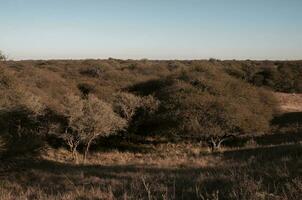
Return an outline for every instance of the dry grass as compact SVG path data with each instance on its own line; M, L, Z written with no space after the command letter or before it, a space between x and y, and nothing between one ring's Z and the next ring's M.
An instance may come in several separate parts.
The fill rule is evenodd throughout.
M118 150L112 150L101 152L95 152L89 156L88 161L88 165L101 165L106 166L119 165L128 165L139 166L147 163L150 167L151 166L159 168L164 167L171 167L175 168L185 166L192 166L199 167L214 166L218 164L218 158L213 158L213 156L209 155L210 149L206 147L202 147L197 144L192 144L180 143L176 144L172 143L165 144L151 145L150 144L149 151L144 152L140 152L126 151L122 152ZM65 149L61 149L55 150L50 148L42 158L56 162L65 163L67 162L72 164L73 162L72 158L69 152Z
M302 112L302 94L297 94L279 93L275 93L275 95L280 105L280 110L283 112Z
M89 164L84 166L80 165L73 165L66 151L61 149L47 151L43 158L35 159L18 159L8 162L11 166L4 168L5 162L0 169L7 170L1 173L0 188L0 199L135 199L268 199L301 199L302 170L302 148L301 144L287 144L262 146L251 142L244 148L233 148L225 147L223 151L215 153L210 153L205 149L198 148L198 144L164 144L152 145L153 150L144 153L110 150L101 153L95 152L89 158Z
M22 156L29 147L36 144L31 137L27 140L22 139L13 146L13 150L20 149L21 157L12 159L0 160L0 200L66 199L64 200L129 199L184 199L221 200L225 199L248 200L264 199L273 200L302 200L302 142L301 130L302 98L300 94L289 94L277 93L282 110L290 113L284 113L275 119L276 129L275 134L246 138L226 144L219 152L211 153L208 148L202 147L197 143L190 141L167 142L157 139L143 142L137 139L136 143L117 144L115 140L102 142L92 148L93 152L88 159L87 165L75 165L69 152L63 148L50 147L39 157L26 157ZM174 61L127 61L110 59L109 60L55 61L25 61L15 62L11 61L0 63L2 69L9 72L11 78L15 78L24 90L36 95L50 108L54 110L61 110L60 102L64 93L72 92L80 95L79 86L84 85L92 86L92 93L107 102L111 102L114 93L126 90L137 84L150 83L144 92L154 89L158 89L152 80L162 79L172 74L182 72L185 68L202 66L222 68L229 65L236 67L251 65L250 69L266 63L254 61ZM6 80L8 76L3 75L2 82L4 94L11 90L4 90L10 80ZM0 152L8 144L0 139ZM7 125L7 118L3 114L2 119L3 123ZM7 102L2 97L0 104L4 106Z

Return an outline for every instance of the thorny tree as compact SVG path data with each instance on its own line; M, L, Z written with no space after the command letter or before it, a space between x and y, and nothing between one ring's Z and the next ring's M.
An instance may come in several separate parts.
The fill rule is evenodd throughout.
M85 163L89 152L90 147L93 141L97 138L111 135L122 129L126 126L126 122L116 114L113 111L111 105L103 101L92 95L90 95L86 98L82 100L79 96L69 95L66 98L65 109L66 107L66 113L68 120L68 126L63 135L63 137L69 146L75 159L77 160L76 154L78 145L82 142L85 144L85 150L83 158L83 163Z

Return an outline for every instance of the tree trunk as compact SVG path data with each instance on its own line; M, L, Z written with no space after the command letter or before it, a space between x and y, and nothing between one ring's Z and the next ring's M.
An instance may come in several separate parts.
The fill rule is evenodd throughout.
M93 137L89 139L87 144L86 147L83 160L83 164L87 163L86 162L87 157L89 152L89 149L94 138L95 137Z
M215 152L218 148L216 142L212 142L211 145L211 152Z
M78 164L78 160L77 151L78 143L71 140L67 140L67 143L69 147L69 149L72 155L72 157L76 164Z
M218 142L217 146L218 150L221 146L222 142L223 142L227 139L223 139Z
M216 140L213 138L211 138L209 143L210 143L211 148L211 152L215 152L215 151L220 149L221 145L224 141L228 140L233 137L235 136L232 135L226 135L220 138L216 138Z
M221 143L225 140L218 139L218 141L213 138L211 138L210 142L211 152L214 152L220 149L221 145Z
M73 157L74 160L77 165L78 163L78 158L77 151L77 147L78 146L74 147L72 151Z

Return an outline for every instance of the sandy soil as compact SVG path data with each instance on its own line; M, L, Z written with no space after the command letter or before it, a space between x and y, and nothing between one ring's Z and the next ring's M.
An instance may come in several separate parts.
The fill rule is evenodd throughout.
M280 110L283 112L302 112L302 94L297 94L279 93L275 93L275 95L280 105Z

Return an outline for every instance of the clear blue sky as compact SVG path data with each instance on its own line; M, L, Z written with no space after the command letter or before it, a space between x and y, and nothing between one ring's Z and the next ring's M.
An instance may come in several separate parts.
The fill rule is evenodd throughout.
M302 0L0 0L0 49L14 59L84 58L131 58L138 59L142 58L157 59L200 59L212 57L223 59L302 59Z

